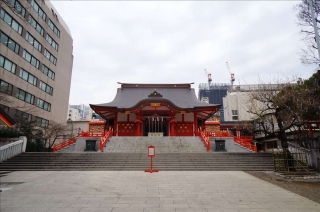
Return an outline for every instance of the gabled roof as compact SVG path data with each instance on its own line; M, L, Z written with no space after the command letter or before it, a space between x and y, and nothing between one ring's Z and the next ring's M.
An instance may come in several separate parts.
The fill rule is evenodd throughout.
M138 110L142 105L147 104L159 103L167 105L172 109L178 111L198 111L197 117L200 119L205 120L215 113L221 106L220 104L209 104L204 102L200 102L197 98L195 94L195 90L190 85L194 83L172 84L149 84L119 83L122 87L117 89L117 93L115 98L112 102L101 104L90 104L90 107L102 117L107 119L113 117L115 112L133 111Z
M112 102L101 104L89 104L93 108L94 106L107 107L111 107L121 109L126 109L135 107L139 102L148 100L153 101L168 101L173 103L177 108L184 109L188 109L200 107L216 107L221 105L213 104L209 104L204 102L200 102L197 98L195 94L195 90L191 87L191 83L186 84L122 84L121 88L117 88L117 93L115 98ZM150 94L155 91L159 94L157 97L150 97ZM162 97L158 96L162 94Z
M11 126L15 124L15 121L3 110L0 106L0 120L4 122L8 127L13 127Z

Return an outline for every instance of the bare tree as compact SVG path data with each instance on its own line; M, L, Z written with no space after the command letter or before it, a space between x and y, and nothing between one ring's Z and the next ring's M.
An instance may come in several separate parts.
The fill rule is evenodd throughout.
M317 56L317 50L318 48L316 44L314 26L312 16L310 11L309 0L302 0L302 2L295 6L295 8L298 12L297 16L298 20L298 25L301 26L301 30L302 40L306 43L307 47L306 48L301 50L300 57L301 62L304 64L320 64L320 59L318 54ZM319 31L320 25L320 2L316 0L312 0L313 2L315 19L316 23L316 27Z
M281 141L283 149L288 147L287 140L286 131L296 125L301 120L300 113L298 113L302 111L297 110L296 105L300 105L299 104L300 99L295 98L295 93L293 90L295 85L279 83L275 84L271 84L261 83L259 89L249 93L248 112L254 115L257 122L261 128L265 136L275 136Z
M41 127L42 132L39 136L39 139L43 139L44 141L44 146L48 146L48 151L52 151L51 150L56 141L60 139L64 139L66 135L66 132L70 130L69 129L68 126L59 123L53 122L55 121L50 121L48 125L44 127Z

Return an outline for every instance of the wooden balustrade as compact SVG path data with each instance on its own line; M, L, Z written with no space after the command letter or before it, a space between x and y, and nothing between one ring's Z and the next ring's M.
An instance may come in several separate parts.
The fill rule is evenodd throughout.
M55 144L53 149L53 153L54 152L58 151L66 147L70 146L70 145L75 143L77 139L77 135L76 137L71 138L65 141L58 144Z
M109 130L107 133L105 133L104 137L101 138L100 143L100 151L102 151L104 146L108 141L109 139L112 135L112 131Z
M85 132L83 130L80 136L81 137L104 137L105 135L105 133L103 132Z
M234 137L228 133L230 132L222 131L218 131L216 132L204 132L207 138L208 137Z
M210 151L210 142L209 137L206 136L206 132L205 134L201 129L200 132L200 136L202 140L206 146L207 147L207 151Z
M250 136L245 136L238 138L239 137L234 137L234 142L235 142L242 146L247 148L255 152L257 152L257 146L254 144L252 144L252 137Z

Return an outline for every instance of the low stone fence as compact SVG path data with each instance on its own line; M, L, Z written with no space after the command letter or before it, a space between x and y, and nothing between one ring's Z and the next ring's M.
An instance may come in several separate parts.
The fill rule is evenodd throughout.
M26 149L27 139L26 137L19 137L19 140L8 144L0 147L0 162L1 162L17 155L23 152L25 152Z

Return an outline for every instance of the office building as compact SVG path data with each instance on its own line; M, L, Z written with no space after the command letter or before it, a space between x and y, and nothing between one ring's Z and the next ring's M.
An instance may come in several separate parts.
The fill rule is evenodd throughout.
M3 0L0 5L0 34L1 38L0 51L0 77L1 91L7 94L9 101L3 101L0 106L12 116L20 116L29 120L36 120L37 126L46 126L51 120L60 123L65 123L68 110L73 60L73 40L70 31L68 27L58 12L49 1L39 0Z

